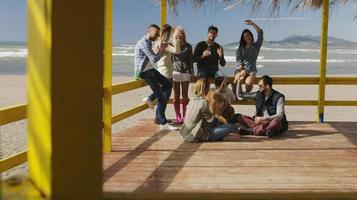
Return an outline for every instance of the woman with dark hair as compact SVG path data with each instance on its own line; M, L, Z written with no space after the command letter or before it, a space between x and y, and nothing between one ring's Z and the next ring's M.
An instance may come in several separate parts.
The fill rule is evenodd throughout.
M236 59L238 64L238 68L236 71L236 75L234 81L235 85L239 81L243 81L245 84L246 92L250 92L252 90L257 71L256 64L260 49L262 45L263 41L263 30L251 20L245 20L245 24L252 26L257 31L258 37L257 41L254 43L254 38L252 33L250 30L246 29L242 32L239 47L236 52Z

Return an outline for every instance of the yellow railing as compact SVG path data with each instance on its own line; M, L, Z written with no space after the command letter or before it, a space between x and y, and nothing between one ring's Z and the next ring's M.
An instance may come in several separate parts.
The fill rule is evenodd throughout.
M21 105L7 106L9 107L0 108L0 125L6 124L21 120L26 118L26 104L19 104ZM319 85L319 77L273 77L274 85ZM2 159L0 162L0 173L26 162L26 155L27 151L23 151L23 152L7 158ZM128 82L117 84L112 85L112 95L115 95L119 94L136 89L141 88L146 86L145 81L141 80L135 80ZM118 122L142 111L143 111L149 107L145 104L141 104L120 113L113 115L111 119L111 125ZM326 77L326 85L357 85L357 77ZM318 106L318 100L290 100L286 100L286 105L291 106ZM325 106L357 106L357 101L347 101L325 100L324 103ZM253 105L255 101L249 100L240 100L233 105ZM193 77L192 82L196 81L198 77ZM233 81L233 77L229 77L229 81ZM171 100L167 103L172 103L172 98ZM257 77L256 82L260 79Z
M10 123L18 121L26 118L26 109L27 105L25 104L18 104L20 105L5 106L7 107L0 108L0 126Z

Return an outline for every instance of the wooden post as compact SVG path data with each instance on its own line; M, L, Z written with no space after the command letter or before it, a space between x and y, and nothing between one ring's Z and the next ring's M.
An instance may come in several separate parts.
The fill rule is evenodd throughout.
M167 23L167 14L166 10L167 12L167 7L166 0L161 0L161 18L160 25L161 23L161 27L162 29L163 25Z
M328 31L329 6L329 0L323 0L322 12L321 31L320 52L320 79L319 83L318 104L318 122L323 123L324 121L324 115L325 97L326 71L327 51Z
M72 0L30 0L28 4L28 47L29 51L28 60L28 133L28 162L30 179L45 196L52 199L100 199L102 195L102 160L103 100L104 26L104 1Z
M103 133L104 131L103 138L103 151L107 153L112 150L112 116L112 0L105 0L105 43L104 72L104 101L103 114L104 128Z

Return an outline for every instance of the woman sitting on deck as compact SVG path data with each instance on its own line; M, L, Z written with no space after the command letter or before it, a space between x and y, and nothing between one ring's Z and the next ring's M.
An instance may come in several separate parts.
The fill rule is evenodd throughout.
M230 134L236 132L233 124L224 124L220 122L212 113L209 108L211 103L211 108L215 113L215 110L219 110L223 105L223 101L220 95L215 93L209 98L213 100L210 103L206 98L209 93L210 87L207 78L202 78L197 81L195 86L193 90L194 96L189 102L187 111L183 126L181 127L180 133L184 140L190 142L199 142L223 140L239 140L239 134Z
M234 81L235 84L240 81L245 83L246 92L250 92L252 90L257 71L256 64L260 49L262 45L263 41L263 30L251 20L245 20L245 23L254 27L258 34L258 38L256 42L254 42L254 38L252 32L248 29L243 30L240 41L239 47L236 53L236 59L238 64L238 68L236 71L236 75ZM233 90L235 93L236 87L235 89L236 85L233 85L231 85L235 88Z

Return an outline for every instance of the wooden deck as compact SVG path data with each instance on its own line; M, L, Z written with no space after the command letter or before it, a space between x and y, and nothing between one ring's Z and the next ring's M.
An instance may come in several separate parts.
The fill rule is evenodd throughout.
M238 142L188 143L182 143L177 132L158 132L158 126L153 123L151 119L147 119L113 137L113 152L104 155L104 192L133 192L142 191L165 192L255 192L259 193L270 192L357 192L357 122L334 122L319 124L312 122L291 122L289 131L284 137L277 139L269 139L265 137L244 137Z

